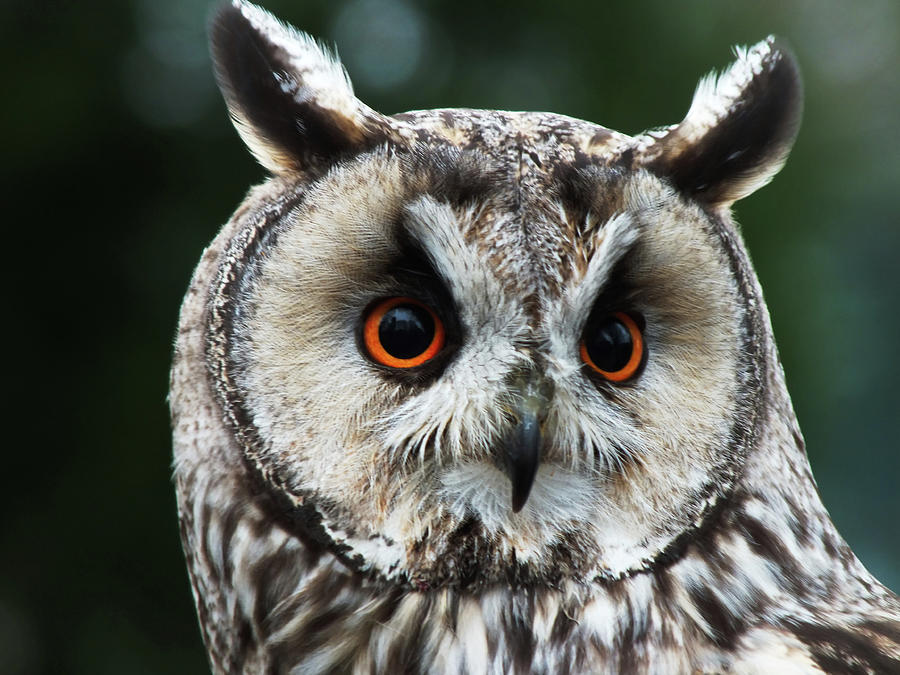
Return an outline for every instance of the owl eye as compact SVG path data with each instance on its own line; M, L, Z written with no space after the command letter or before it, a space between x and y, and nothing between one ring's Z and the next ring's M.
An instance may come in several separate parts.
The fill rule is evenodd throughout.
M617 312L588 325L580 345L580 354L583 361L593 370L611 382L622 382L635 376L643 364L645 351L642 332L632 317L622 312Z
M400 369L412 368L426 363L438 354L445 344L445 333L443 323L431 308L419 301L408 297L391 297L378 302L366 314L363 326L363 344L370 358L379 364Z

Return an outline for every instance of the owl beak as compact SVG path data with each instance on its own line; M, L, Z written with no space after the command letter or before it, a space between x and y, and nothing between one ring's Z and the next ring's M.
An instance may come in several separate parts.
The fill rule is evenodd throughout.
M528 378L517 387L521 397L513 413L516 421L505 440L504 465L505 471L511 482L512 490L512 510L517 513L521 511L528 499L541 459L542 435L542 425L545 420L551 389L544 380L536 378Z
M539 421L535 415L526 413L520 419L507 438L505 447L506 473L512 483L512 508L515 513L521 511L527 501L535 478L540 459L541 433Z

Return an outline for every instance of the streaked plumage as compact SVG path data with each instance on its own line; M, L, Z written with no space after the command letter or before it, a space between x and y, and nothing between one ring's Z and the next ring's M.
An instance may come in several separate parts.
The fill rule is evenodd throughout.
M241 137L273 177L252 191L202 257L184 302L172 374L175 469L183 541L205 643L215 672L545 673L576 672L900 672L900 601L866 572L837 532L818 497L784 381L761 291L730 213L731 204L768 182L784 163L798 127L802 96L796 65L784 47L770 38L745 51L721 77L703 80L684 122L632 138L584 121L549 114L437 109L383 117L357 100L340 64L314 42L252 5L237 1L219 10L211 34L219 82ZM360 326L379 299L408 296L435 312L448 337L436 357L408 371L375 363ZM620 383L590 371L579 349L592 325L618 312L635 317L646 349L632 376Z

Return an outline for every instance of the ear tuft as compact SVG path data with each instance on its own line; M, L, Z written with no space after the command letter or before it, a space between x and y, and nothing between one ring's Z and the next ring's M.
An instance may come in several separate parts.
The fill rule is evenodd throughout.
M635 139L634 154L636 163L672 180L680 190L712 206L728 206L769 182L784 164L795 139L802 113L802 83L796 62L790 51L772 36L748 49L736 47L737 60L718 77L713 73L700 81L685 119L679 124L660 130L647 132Z
M281 22L258 6L238 0L219 7L210 25L211 50L218 83L225 98L233 121L243 140L260 163L274 173L322 170L342 156L355 153L384 139L379 131L383 118L356 99L346 72L335 56L309 36Z

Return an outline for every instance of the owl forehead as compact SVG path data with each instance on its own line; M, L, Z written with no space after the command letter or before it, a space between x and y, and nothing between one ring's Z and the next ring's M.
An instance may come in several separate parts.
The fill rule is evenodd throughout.
M553 114L484 111L438 110L402 114L399 119L416 127L411 163L406 164L407 183L413 196L424 195L455 207L463 236L496 271L501 280L520 289L525 277L539 290L552 293L573 276L585 273L604 223L627 207L625 196L627 170L617 149L625 136L596 125Z
M520 156L528 156L540 167L546 165L548 169L564 164L579 165L610 164L620 160L623 151L633 139L626 135L586 121L552 113L459 109L438 109L406 112L391 117L400 135L414 144L444 143L466 150L476 150L501 162L515 161Z

